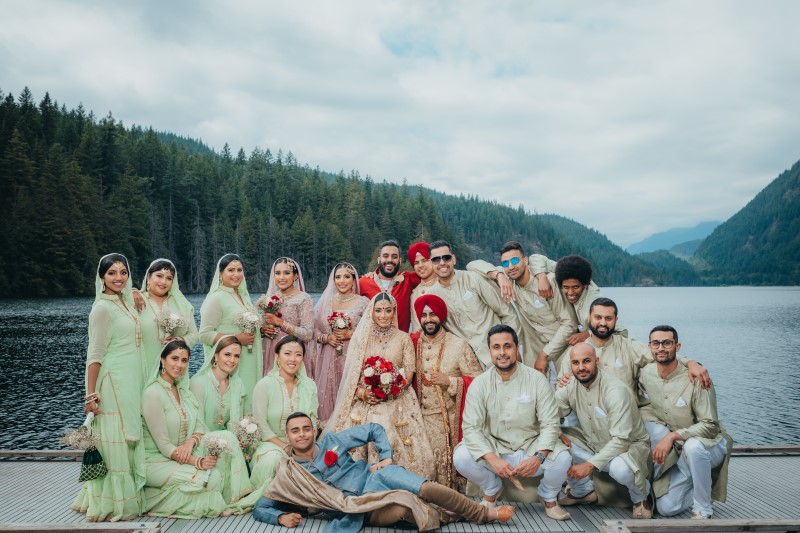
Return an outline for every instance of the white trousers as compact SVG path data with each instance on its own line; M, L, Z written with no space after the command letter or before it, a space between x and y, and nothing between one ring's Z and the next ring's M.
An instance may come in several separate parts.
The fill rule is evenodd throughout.
M707 449L697 438L689 438L684 442L682 452L677 463L671 470L668 492L656 500L656 506L659 513L664 516L673 516L691 507L692 512L709 518L713 513L711 494L712 485L711 476L712 469L723 463L727 453L727 442L723 439L717 444ZM645 426L650 436L652 449L671 431L661 424L646 421ZM658 475L662 466L657 463L654 467L654 475Z
M453 460L456 470L467 479L478 485L486 496L496 496L502 488L502 480L489 465L486 461L475 461L468 450L466 445L462 444L455 449ZM532 477L543 476L538 488L538 494L543 501L552 502L557 500L558 493L566 479L571 460L569 452L563 451L557 454L550 453L542 464ZM514 453L499 455L515 469L523 460L530 458L521 449Z
M650 489L648 481L647 483L646 492L642 492L640 488L636 485L634 473L626 462L620 457L616 457L609 462L602 471L608 473L616 481L627 488L631 499L632 503L637 503L645 500L646 496ZM591 492L594 488L591 476L587 476L580 479L569 478L570 492L575 497L581 497ZM573 464L580 464L589 460L595 454L582 448L573 442L571 447L573 460Z

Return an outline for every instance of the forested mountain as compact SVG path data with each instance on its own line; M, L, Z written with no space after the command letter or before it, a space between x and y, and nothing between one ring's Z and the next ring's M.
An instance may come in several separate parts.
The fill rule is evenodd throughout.
M705 270L704 274L719 283L742 284L800 285L800 160L788 170L782 173L741 210L720 226L704 240L696 252L693 261L697 261L697 265Z
M356 172L332 174L298 163L291 153L256 148L248 155L241 149L234 155L226 144L219 155L199 141L136 126L127 128L110 114L99 120L81 106L70 110L45 95L38 104L27 87L17 96L0 92L0 194L6 210L0 221L0 297L92 294L98 258L104 253L119 252L128 256L137 286L150 260L166 256L176 263L184 292L207 291L217 259L228 251L243 255L250 290L255 293L266 290L271 263L279 256L290 255L301 263L308 290L318 290L326 283L329 270L338 260L350 260L361 272L373 267L379 241L397 238L404 247L417 240L445 239L453 243L461 267L474 257L497 260L497 251L506 240L520 240L529 252L542 252L554 259L576 252L594 263L595 277L601 285L686 284L684 273L667 265L654 265L627 254L602 235L563 217L535 214L473 197L446 195L419 187L374 182Z

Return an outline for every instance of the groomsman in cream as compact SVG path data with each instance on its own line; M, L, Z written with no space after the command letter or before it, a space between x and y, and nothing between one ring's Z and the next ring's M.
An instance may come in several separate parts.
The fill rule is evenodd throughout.
M608 298L597 298L590 306L590 320L589 324L590 336L585 342L593 347L598 355L599 363L599 368L608 373L615 375L633 391L638 393L638 383L641 369L654 360L646 344L624 336L615 335L618 313L617 306L614 301ZM711 381L707 371L702 365L690 360L684 360L687 366L692 384L698 378L705 389L711 385ZM559 377L571 374L570 351L575 348L570 347L563 358L559 372Z
M448 311L448 319L445 325L446 330L466 340L473 349L484 368L491 365L491 358L485 340L486 332L494 325L499 323L509 325L516 331L520 329L519 320L516 312L501 296L492 282L479 273L454 269L457 259L448 242L440 240L431 243L429 250L431 262L438 278L438 283L433 285L428 294L437 295L445 301Z
M719 420L714 388L703 389L698 383L691 384L687 366L676 357L680 347L677 331L671 326L657 326L651 331L649 345L655 361L641 370L640 383L644 397L651 402L640 410L650 437L654 467L654 490L658 512L665 516L671 516L691 508L694 519L707 519L713 515L712 500L724 502L726 498L728 462L730 457L732 440L725 432Z
M583 503L594 503L599 501L590 475L595 471L606 471L613 479L626 488L633 504L632 518L637 519L652 519L652 509L647 499L650 489L648 480L650 444L648 434L644 427L634 395L631 388L612 375L598 368L598 359L592 346L585 343L577 343L570 353L571 369L575 379L565 386L558 388L555 394L562 416L575 412L582 428L591 428L586 431L579 428L569 428L561 440L572 447L573 465L568 471L569 485L563 497L558 500L561 505L573 505Z
M532 274L528 266L528 259L520 242L509 241L500 249L501 271L490 263L480 260L470 262L467 266L467 270L481 273L490 279L496 279L501 286L503 282L502 272L511 282L513 293L513 301L519 313L523 342L527 349L524 355L524 363L546 374L550 363L557 364L568 345L567 340L577 329L577 324L563 299L559 297L543 298L539 293L539 282ZM555 285L554 273L544 274L550 282ZM554 366L551 378L554 382L557 366Z
M516 332L510 326L497 324L488 331L488 343L493 367L474 379L468 390L462 420L463 440L454 451L453 461L457 471L482 489L486 506L493 506L502 488L503 478L519 485L519 477L543 476L538 488L538 494L549 517L556 520L566 520L571 517L557 502L558 494L566 478L571 459L563 443L559 439L559 418L557 405L548 381L541 373L529 367L519 364L518 341Z

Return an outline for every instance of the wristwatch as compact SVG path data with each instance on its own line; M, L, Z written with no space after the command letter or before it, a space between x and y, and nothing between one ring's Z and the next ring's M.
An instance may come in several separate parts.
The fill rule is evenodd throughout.
M546 458L541 452L537 451L534 455L536 457L540 460L541 463L544 463Z

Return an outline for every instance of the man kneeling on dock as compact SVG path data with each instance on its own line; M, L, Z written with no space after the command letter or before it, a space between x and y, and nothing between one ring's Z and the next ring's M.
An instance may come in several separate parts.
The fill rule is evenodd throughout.
M690 383L687 366L676 357L680 347L677 331L671 326L657 326L651 331L649 345L655 362L645 366L640 375L642 394L649 403L641 408L641 414L650 437L654 467L653 487L656 497L656 508L661 515L671 516L691 508L694 519L708 519L713 514L712 499L725 502L727 482L727 468L731 451L732 439L725 432L718 418L715 392L713 386L706 390L700 387L699 382Z
M303 413L294 413L287 418L286 433L292 456L283 459L277 475L252 512L255 520L286 527L296 527L310 510L322 510L331 520L322 531L358 531L364 523L384 527L400 522L408 522L423 531L438 528L442 524L463 518L479 523L494 521L508 522L514 514L514 506L504 506L490 509L449 488L416 475L392 463L392 450L383 427L375 423L356 426L338 433L327 433L316 443L312 420ZM354 461L348 452L354 448L366 445L373 442L382 460L370 466L364 460ZM442 513L427 504L435 504Z

